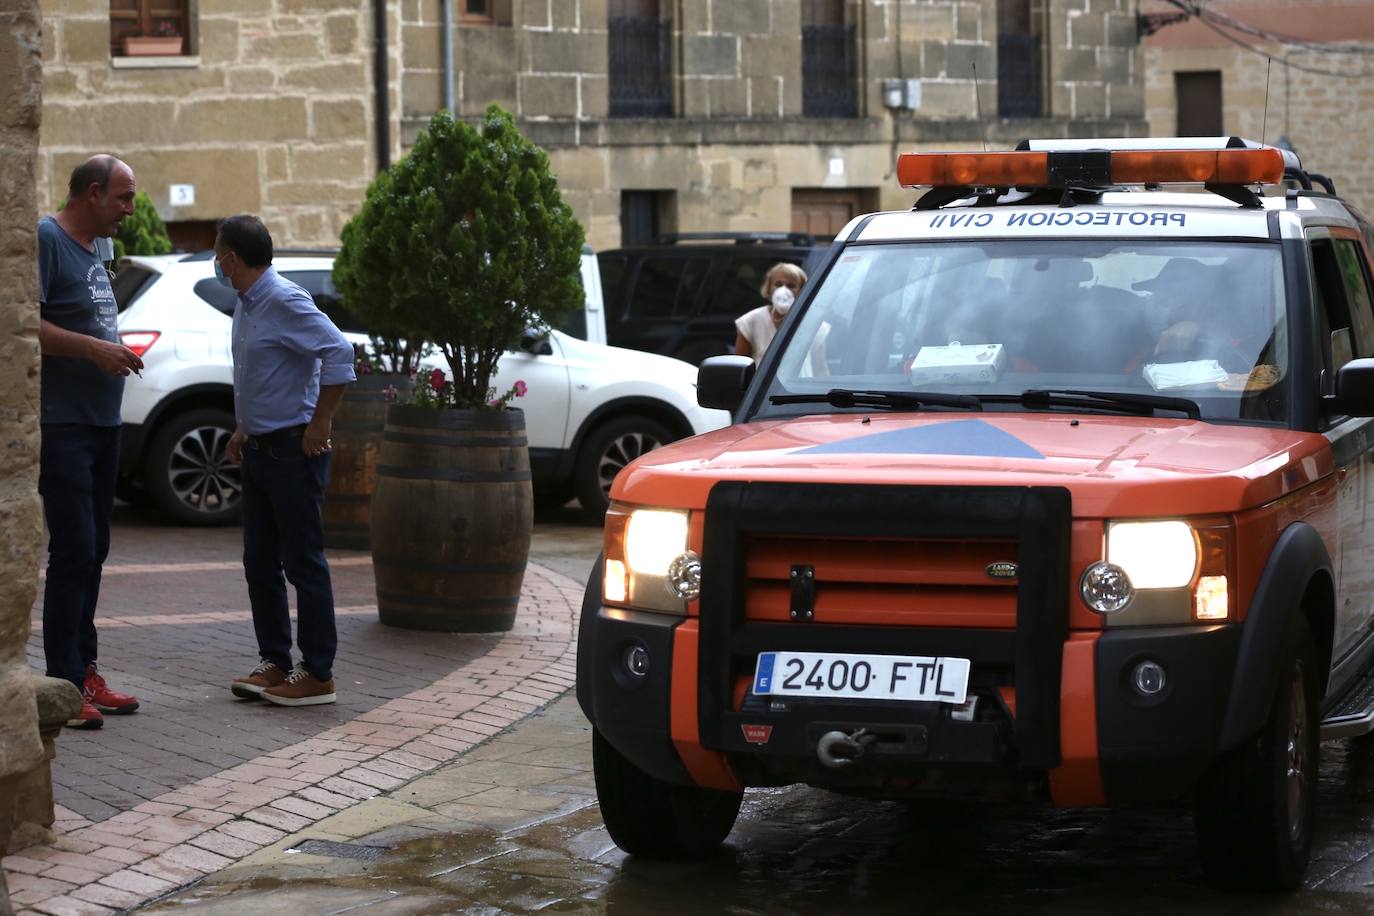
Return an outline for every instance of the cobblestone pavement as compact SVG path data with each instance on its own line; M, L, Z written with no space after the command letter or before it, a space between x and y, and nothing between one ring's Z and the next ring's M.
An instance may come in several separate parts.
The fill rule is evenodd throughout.
M534 562L527 571L516 627L509 635L421 634L382 626L376 620L370 562L365 553L330 551L341 641L336 666L338 705L293 709L234 699L227 684L256 664L256 651L239 560L240 534L237 528L201 530L166 528L129 510L121 510L105 572L99 617L102 671L114 687L138 695L143 706L135 715L109 718L99 732L64 731L57 741L53 788L58 807L57 845L31 848L2 860L14 904L44 913L101 912L126 908L230 864L265 844L435 768L549 702L571 685L574 624L582 583ZM599 532L555 523L539 533L554 564L581 579L599 540ZM28 652L34 669L42 671L41 588ZM585 545L570 553L567 542Z

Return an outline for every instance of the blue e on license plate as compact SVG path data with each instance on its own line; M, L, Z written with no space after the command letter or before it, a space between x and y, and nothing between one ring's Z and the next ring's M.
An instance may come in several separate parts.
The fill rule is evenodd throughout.
M964 658L797 652L765 652L759 654L753 686L754 694L805 697L918 701L960 704L966 703L970 661Z

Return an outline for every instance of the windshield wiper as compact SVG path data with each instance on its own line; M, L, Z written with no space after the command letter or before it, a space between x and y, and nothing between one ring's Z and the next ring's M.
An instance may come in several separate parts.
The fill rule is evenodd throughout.
M1201 419L1201 409L1195 401L1184 398L1156 395L1073 389L1026 389L1018 396L1006 396L1005 400L1019 402L1022 406L1033 409L1060 406L1098 408L1134 408L1133 412L1149 415L1160 409L1182 413L1192 420ZM985 396L985 400L1002 399L995 396Z
M982 411L982 402L977 396L933 392L832 389L824 393L784 395L772 395L769 400L773 405L824 403L840 408L869 407L900 409L912 409L931 406Z

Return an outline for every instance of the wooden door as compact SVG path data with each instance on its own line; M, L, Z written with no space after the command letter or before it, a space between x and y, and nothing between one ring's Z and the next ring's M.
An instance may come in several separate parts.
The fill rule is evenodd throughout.
M876 209L876 189L848 188L844 189L794 189L792 193L792 231L810 233L820 238L833 238L854 216Z

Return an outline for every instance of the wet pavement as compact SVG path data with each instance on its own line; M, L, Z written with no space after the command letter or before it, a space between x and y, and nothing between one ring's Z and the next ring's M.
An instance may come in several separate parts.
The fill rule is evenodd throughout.
M614 847L600 822L592 786L588 727L571 695L442 769L285 839L210 879L146 910L150 913L263 914L285 907L301 913L436 913L782 914L850 911L879 914L1209 914L1367 914L1374 911L1374 742L1333 742L1324 746L1318 845L1306 888L1284 897L1240 896L1213 891L1203 880L1195 861L1190 817L1180 812L1054 811L1042 808L946 808L854 799L804 787L749 791L735 831L716 857L689 865L632 860ZM376 854L375 862L342 857ZM345 845L317 847L312 838Z
M1369 914L1374 906L1374 739L1324 744L1316 850L1305 888L1292 896L1265 898L1220 894L1204 883L1195 860L1191 819L1186 812L1054 811L1042 808L948 808L854 799L804 787L749 791L735 830L719 854L704 862L678 865L630 860L613 845L600 821L591 772L590 730L570 694L442 765L356 800L337 798L338 810L294 828L283 820L274 838L263 833L252 849L219 848L233 863L139 912L358 914L445 913L782 914L845 911L880 914L1251 914ZM115 540L128 570L111 580L111 615L131 620L154 610L191 615L230 605L205 583L232 576L237 531L201 532L193 538L135 515L123 515ZM532 560L581 582L599 548L600 534L567 510L538 518ZM155 567L172 552L178 564L199 564L195 604L186 605L186 588L158 578ZM341 567L341 581L365 596L362 567ZM48 912L113 912L69 898ZM71 755L58 761L59 792L70 791L61 774L78 772ZM148 647L151 629L123 648Z

